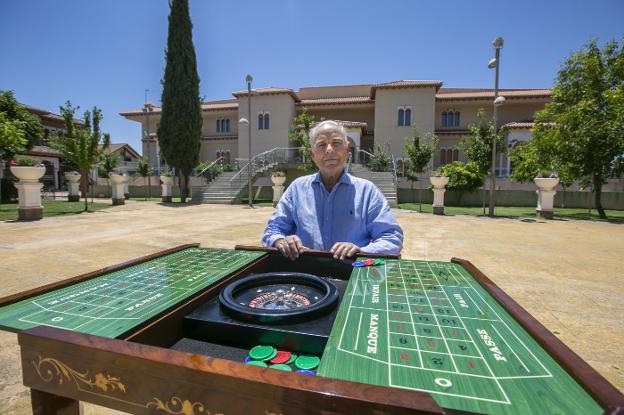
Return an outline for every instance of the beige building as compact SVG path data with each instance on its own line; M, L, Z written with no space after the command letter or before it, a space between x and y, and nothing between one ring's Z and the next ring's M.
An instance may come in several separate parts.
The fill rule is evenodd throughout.
M411 135L413 126L417 125L421 133L435 133L440 140L433 161L433 168L464 158L459 143L461 137L468 134L467 125L477 122L477 111L482 108L488 117L492 116L494 89L460 88L442 88L442 81L424 80L402 80L387 83L337 86L303 87L298 90L274 87L254 89L249 100L251 104L251 129L252 155L280 147L292 147L288 135L293 123L293 117L305 108L318 118L341 120L347 128L350 140L354 147L353 156L356 162L362 159L378 145L391 151L401 169L405 139ZM221 156L231 162L248 159L248 126L239 127L239 119L248 117L248 91L233 92L234 99L206 102L202 104L203 122L200 161L215 160ZM498 109L498 127L503 129L508 147L531 138L531 127L535 112L542 109L551 97L550 89L500 89L499 94L506 98L505 104ZM149 157L156 169L160 166L158 142L155 132L160 118L160 107L149 104L142 108L121 113L125 118L142 123L143 154ZM507 176L511 167L505 155L501 154L496 162L499 176Z

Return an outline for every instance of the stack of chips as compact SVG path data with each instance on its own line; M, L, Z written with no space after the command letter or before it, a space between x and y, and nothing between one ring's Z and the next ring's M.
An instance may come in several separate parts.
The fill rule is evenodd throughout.
M383 260L379 259L363 259L365 260L357 261L353 262L352 265L354 267L366 267L371 266L382 265L386 263Z
M315 375L313 369L317 368L320 363L320 358L316 356L303 355L299 356L288 351L278 350L271 346L267 345L257 345L250 350L244 362L250 365L265 367L269 367L274 369L286 371L293 371L293 363L297 373L311 375Z

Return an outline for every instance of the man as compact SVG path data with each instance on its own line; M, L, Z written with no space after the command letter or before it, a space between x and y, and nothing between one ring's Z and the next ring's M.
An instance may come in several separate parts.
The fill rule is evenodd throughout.
M402 249L403 233L392 214L384 196L376 186L369 181L349 175L344 169L349 152L349 144L344 126L334 121L322 121L310 131L310 149L312 158L319 169L318 173L298 178L288 187L269 220L262 239L262 245L277 248L284 256L293 260L297 259L300 253L310 249L330 251L336 260L351 257L359 252L391 254L398 255Z

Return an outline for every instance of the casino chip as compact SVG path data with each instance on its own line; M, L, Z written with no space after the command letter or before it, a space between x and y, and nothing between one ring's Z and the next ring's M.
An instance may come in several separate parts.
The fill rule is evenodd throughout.
M268 367L268 366L265 362L261 361L251 360L250 361L246 363L246 364L254 366L264 367Z
M295 366L299 369L306 370L310 370L315 368L320 364L320 360L318 357L314 356L299 356L296 360L295 362Z
M360 261L363 262L366 266L370 266L375 264L375 260L373 259L367 259Z
M270 361L271 364L283 364L287 363L290 359L291 357L291 353L287 351L278 351L275 357L273 357Z
M285 363L287 364L291 364L295 362L298 357L295 353L291 353L290 356L289 360Z
M288 371L292 371L292 369L289 365L283 364L275 364L268 367L279 370Z
M253 360L259 361L262 360L269 360L273 358L277 353L276 349L271 346L265 345L257 345L251 349L249 353L249 357Z
M315 372L311 370L300 369L302 370L297 370L296 373L298 373L302 374L315 376Z
M356 261L352 263L352 266L355 267L363 267L365 266L364 262L360 261Z
M383 265L386 263L383 260L379 259L375 259L375 261L374 265Z

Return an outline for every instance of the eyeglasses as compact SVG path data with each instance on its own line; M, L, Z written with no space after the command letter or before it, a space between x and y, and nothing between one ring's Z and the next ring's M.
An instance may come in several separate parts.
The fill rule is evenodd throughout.
M345 145L345 141L341 139L334 139L330 141L332 142L321 141L317 141L314 146L315 149L320 150L326 150L330 144L332 148L337 149L342 149Z

